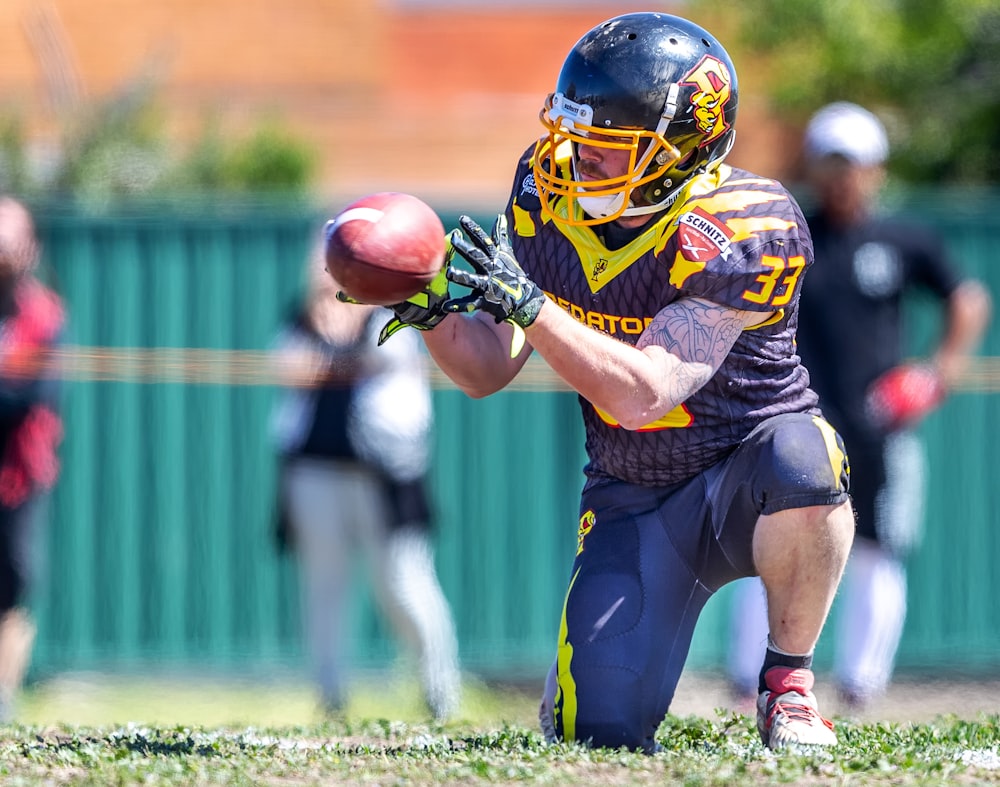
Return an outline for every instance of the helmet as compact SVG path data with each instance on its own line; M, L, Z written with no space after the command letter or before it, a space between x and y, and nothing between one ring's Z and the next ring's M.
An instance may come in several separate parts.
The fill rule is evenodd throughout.
M537 142L533 158L533 172L544 212L558 222L577 225L598 224L626 216L654 213L669 206L684 183L694 175L716 168L733 146L738 98L736 72L729 56L720 43L704 29L683 18L662 13L646 12L617 16L590 30L576 43L563 64L554 93L549 96L539 116L548 133ZM577 176L579 145L628 152L628 170L622 174L595 180ZM556 208L558 198L566 198L564 207Z

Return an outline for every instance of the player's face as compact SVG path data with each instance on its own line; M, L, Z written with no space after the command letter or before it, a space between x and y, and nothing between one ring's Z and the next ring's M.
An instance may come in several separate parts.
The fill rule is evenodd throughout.
M609 135L600 135L600 145L590 145L580 142L576 143L576 176L585 190L587 181L599 181L615 178L621 178L634 171L637 160L641 158L650 143L648 139L639 140L637 149L633 146L631 138ZM649 215L632 216L621 216L614 221L624 227L641 226L649 220ZM650 203L643 196L640 189L632 189L628 195L628 203L634 206L643 206Z
M597 181L621 177L629 173L636 160L631 147L632 139L610 135L591 135L596 144L580 142L576 144L576 174L581 181ZM644 147L648 142L644 140L640 144Z

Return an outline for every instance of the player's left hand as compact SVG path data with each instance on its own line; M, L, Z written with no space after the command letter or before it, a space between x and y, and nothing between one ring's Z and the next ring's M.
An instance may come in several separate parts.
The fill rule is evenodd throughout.
M447 274L449 280L473 290L472 295L452 300L445 304L446 311L465 312L482 310L492 315L497 323L508 321L522 328L528 327L536 318L546 297L543 291L524 273L515 256L508 235L506 217L501 213L495 223L491 239L472 218L462 215L458 221L471 241L462 236L458 229L451 233L451 244L455 251L471 264L475 272L471 273L457 268L449 267Z

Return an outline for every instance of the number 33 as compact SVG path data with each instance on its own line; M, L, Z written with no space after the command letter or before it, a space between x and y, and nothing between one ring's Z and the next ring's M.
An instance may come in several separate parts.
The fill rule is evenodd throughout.
M757 277L756 281L760 284L760 290L746 289L741 296L746 300L756 304L769 304L775 307L783 307L789 303L794 293L796 283L805 267L805 258L801 256L792 257L786 260L780 257L764 255L761 260L762 265L772 269L770 273L763 273Z

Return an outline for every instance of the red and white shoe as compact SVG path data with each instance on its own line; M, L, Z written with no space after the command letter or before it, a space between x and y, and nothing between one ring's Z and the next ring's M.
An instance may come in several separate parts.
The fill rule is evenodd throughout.
M814 676L811 670L782 667L773 667L764 675L768 690L759 695L757 701L757 727L763 744L772 750L798 746L834 746L838 743L833 723L823 718L819 713L816 698L812 691Z

